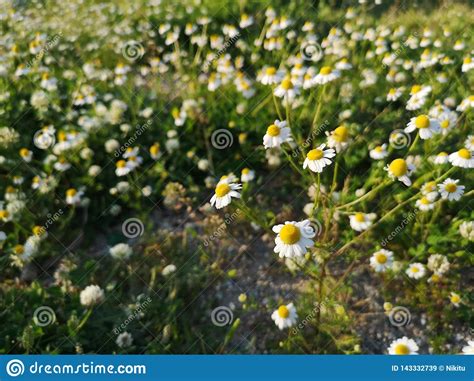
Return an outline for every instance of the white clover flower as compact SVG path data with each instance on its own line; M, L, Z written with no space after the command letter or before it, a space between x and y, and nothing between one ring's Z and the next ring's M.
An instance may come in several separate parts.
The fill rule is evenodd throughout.
M83 306L87 307L91 307L100 303L104 300L105 295L103 290L98 286L96 285L88 285L80 294L80 301Z
M109 249L109 252L112 257L116 259L127 260L132 254L132 249L128 244L124 243L119 243Z

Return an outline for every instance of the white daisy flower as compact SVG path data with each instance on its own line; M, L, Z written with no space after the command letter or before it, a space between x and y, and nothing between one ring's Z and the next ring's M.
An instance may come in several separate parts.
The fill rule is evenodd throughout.
M274 124L270 125L267 129L267 131L263 138L263 144L266 149L275 147L279 147L282 143L291 141L292 140L290 128L286 127L287 125L286 121L275 120Z
M382 249L373 254L370 259L370 265L375 271L376 272L385 272L386 270L391 268L393 264L393 252L388 250Z
M296 323L298 316L295 308L292 302L287 305L282 305L276 310L272 313L271 317L280 330L283 330L284 328L288 328L292 326Z
M318 74L314 77L313 82L316 84L323 85L333 81L338 78L340 77L340 71L338 70L334 70L329 66L325 66L320 69L320 70Z
M212 197L210 202L213 207L215 203L216 209L220 209L230 204L232 197L236 198L240 198L242 196L236 191L241 189L241 184L229 183L225 181L221 181L215 188L215 193Z
M280 84L279 86L275 88L274 92L275 96L276 96L290 102L295 99L295 98L300 92L299 87L295 85L290 77L286 77Z
M452 165L457 167L466 168L474 168L474 162L473 151L470 150L466 148L462 148L459 150L449 155L449 160Z
M430 158L435 164L440 165L448 163L449 157L448 153L446 152L441 152L434 156L433 156Z
M356 231L363 231L367 229L372 225L373 221L376 217L375 213L366 214L359 212L358 212L353 215L349 216L350 222L350 226Z
M474 135L469 135L466 139L464 143L464 145L468 150L473 151L474 151Z
M429 197L424 196L416 201L415 203L416 207L422 211L428 211L434 209L435 205L433 201L428 198Z
M77 191L76 189L72 188L71 188L66 191L66 203L70 205L75 205L79 204L81 200L81 195L82 197L83 193L82 191Z
M425 274L426 270L423 264L417 262L415 263L410 264L406 271L406 273L410 278L414 279L418 279L422 278Z
M405 336L401 338L393 341L390 345L388 349L388 355L417 355L419 348L415 341Z
M402 90L399 88L391 88L388 93L386 98L388 102L389 101L395 101L399 99L402 94Z
M105 295L104 292L99 286L95 285L90 285L80 292L80 301L83 306L87 307L91 307L100 303L104 300Z
M378 146L373 149L369 151L369 155L372 159L377 160L381 160L387 157L388 156L387 145L385 143L380 146Z
M463 347L462 350L463 354L466 355L474 355L474 340L469 340L468 343L468 345Z
M412 132L418 129L419 133L421 139L428 139L432 137L436 133L440 133L440 123L435 118L430 118L426 115L420 115L411 119L404 131L408 133Z
M120 160L116 163L116 167L115 174L120 177L123 176L127 175L131 171L131 167L126 164L128 163L124 160Z
M451 292L449 297L450 301L455 307L459 307L462 302L462 299L460 295L454 292Z
M316 233L311 225L309 220L304 220L300 222L290 221L285 222L285 224L276 225L271 229L278 235L275 239L275 245L274 252L279 254L280 258L285 257L289 258L298 257L302 257L306 253L308 248L313 246L314 242L311 238L315 237Z
M460 181L448 178L442 184L438 184L438 188L442 199L446 199L450 201L454 200L457 201L460 199L464 192L465 186L456 184Z
M339 153L348 146L350 140L349 137L349 132L346 126L339 126L334 130L330 132L326 132L328 139L328 146L331 148L335 148L336 152Z
M409 177L411 173L415 170L414 164L409 164L403 159L399 158L394 160L387 166L384 169L388 171L389 176L393 179L397 179L407 186L411 186L411 181Z
M324 150L326 144L321 144L318 148L310 150L307 154L306 158L303 164L303 169L309 168L312 171L318 173L322 172L324 167L331 164L331 159L336 155L334 149L328 149Z
M460 103L456 109L458 111L464 112L465 111L469 108L473 108L474 106L474 95L470 95L469 97L465 99Z
M248 168L243 168L241 174L241 181L245 183L248 182L249 182L255 179L255 171L252 170Z
M462 72L467 72L472 69L474 68L474 63L471 56L468 56L464 58L463 63L461 68Z

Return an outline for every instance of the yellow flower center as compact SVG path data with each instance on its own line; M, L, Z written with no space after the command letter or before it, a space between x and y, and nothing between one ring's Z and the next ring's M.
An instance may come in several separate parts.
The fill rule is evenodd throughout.
M468 97L468 99L470 102L474 102L474 95L472 95Z
M273 124L267 128L267 134L270 136L274 137L279 136L280 132L280 128L277 126Z
M440 279L439 275L435 274L434 273L431 277L431 281L434 282L439 282L440 280Z
M449 127L449 120L443 120L440 124L441 128L445 129Z
M451 193L455 192L457 188L456 184L452 183L447 183L449 184L446 184L445 188L447 192Z
M150 147L150 153L153 155L157 155L159 152L159 148L160 148L158 144L155 144Z
M24 252L24 246L22 245L16 245L14 248L15 255L16 254L23 254Z
M0 210L0 219L5 219L9 217L9 212L5 210Z
M288 318L289 314L289 311L287 307L283 305L278 308L278 314L280 317L285 319Z
M429 205L430 203L430 202L426 197L422 197L420 201L421 204L425 205Z
M249 168L245 168L243 169L242 170L242 174L246 175L250 173L250 169Z
M44 227L38 226L34 226L32 230L33 232L33 234L37 235L35 236L40 236L44 234L45 230Z
M464 148L463 148L458 151L459 158L460 157L464 159L469 159L471 158L471 154L469 150Z
M459 295L455 294L453 294L450 299L452 303L459 303L461 299Z
M299 228L292 224L287 224L281 229L280 234L280 238L283 243L291 245L294 244L299 241L301 234Z
M411 272L414 273L418 273L419 272L419 268L414 266L414 267L411 268Z
M293 88L293 84L290 78L286 78L282 81L281 85L284 90L288 90Z
M126 165L126 161L124 160L120 160L116 163L116 167L119 168L124 168Z
M338 142L344 142L347 140L348 134L348 129L344 126L338 126L333 132L333 138Z
M398 355L406 355L410 353L409 347L407 345L403 344L397 344L394 349L395 354Z
M396 89L392 88L389 90L389 94L392 95L394 95L396 93Z
M20 151L20 155L23 157L25 157L29 155L29 150L25 148L22 148Z
M331 74L332 70L333 69L329 66L325 66L320 69L320 74L323 75L327 75Z
M71 188L72 189L68 189L66 192L66 196L69 197L74 197L76 195L77 191L75 189Z
M471 57L467 57L464 59L464 63L467 64L471 63L472 61Z
M389 166L389 169L392 174L396 177L400 177L406 174L408 169L406 161L403 159L394 159Z
M374 150L379 153L383 152L383 148L380 146L376 146Z
M376 261L380 264L385 264L387 261L387 257L386 255L382 253L378 253L377 255L376 253Z
M217 197L223 197L228 194L231 190L230 186L229 185L225 183L220 183L222 184L218 184L215 190Z
M364 214L359 212L354 215L355 220L358 222L363 222L365 221L365 217Z
M428 128L430 124L430 121L428 116L424 115L419 115L415 120L415 126L420 129L423 128Z
M411 90L411 94L415 94L419 92L421 90L421 86L419 85L415 85L413 86L412 86Z
M307 154L307 158L312 161L321 159L324 155L324 153L322 150L318 149L312 149L314 150L310 150Z

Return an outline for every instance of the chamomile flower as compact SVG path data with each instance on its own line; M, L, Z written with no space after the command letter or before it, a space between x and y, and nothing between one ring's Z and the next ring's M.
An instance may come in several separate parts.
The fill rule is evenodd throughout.
M415 341L405 336L404 337L394 340L390 345L388 349L388 355L417 355L419 348Z
M400 181L407 186L411 186L411 181L409 177L412 172L413 172L415 168L413 164L409 164L403 159L399 158L394 160L387 166L383 169L387 170L390 178L399 180Z
M428 197L431 201L435 199L438 195L436 182L432 181L431 181L423 184L421 188L421 192L424 196Z
M249 182L255 179L255 171L252 170L248 168L243 168L241 174L241 181L245 183L248 182Z
M399 99L402 94L402 90L398 88L391 88L388 93L386 98L388 102L389 101L393 102Z
M325 132L328 137L328 146L331 148L335 148L336 152L339 153L348 146L349 142L349 132L347 126L341 125L334 130L330 132Z
M435 164L440 165L448 163L449 159L449 156L447 152L441 152L434 156L433 156L430 158Z
M432 137L436 133L440 133L440 124L437 120L426 115L420 115L411 119L404 131L408 133L415 131L417 129L419 133L421 139L428 139Z
M291 78L287 76L285 79L283 79L279 86L275 88L274 92L275 96L279 97L280 98L284 98L284 100L289 102L293 101L300 91L298 86L294 83L293 82Z
M356 231L363 231L367 229L372 225L373 221L376 217L376 214L372 213L368 214L360 213L362 212L358 212L353 215L349 216L351 229L352 228Z
M474 168L474 156L472 151L466 148L462 148L459 150L449 155L449 160L452 165L457 167L466 168Z
M240 198L242 196L237 191L242 188L240 184L230 183L224 181L217 184L215 189L215 193L212 197L210 202L213 207L215 203L216 209L220 209L230 204L232 197L236 198Z
M474 68L474 62L471 56L468 56L464 58L463 63L461 68L462 72L467 72L472 69Z
M286 305L282 305L276 310L272 313L271 317L280 330L291 327L296 323L298 316L295 308L292 302Z
M287 125L286 121L275 120L274 124L271 124L267 129L267 131L263 138L263 144L266 149L270 148L279 147L285 142L288 142L292 140L290 128L286 127Z
M303 164L303 169L309 168L312 171L318 173L322 172L324 167L331 164L331 160L336 154L334 149L326 149L325 151L326 144L321 144L318 148L310 150L307 154L305 160Z
M450 301L455 307L459 307L462 301L461 296L458 294L454 292L451 292L449 297Z
M124 176L128 174L131 170L130 166L128 166L126 161L124 160L120 160L116 163L116 167L115 174L120 177L120 176Z
M428 211L434 209L435 205L434 202L427 197L425 196L421 197L423 198L418 199L415 203L416 207L422 211Z
M388 250L382 249L373 254L370 259L370 265L374 270L376 272L385 272L386 270L391 268L393 264L393 252Z
M410 278L414 279L418 279L422 278L425 274L426 270L423 264L416 262L411 264L410 264L406 271L406 273Z
M455 180L448 177L444 182L438 185L439 192L442 199L446 199L450 201L454 200L457 201L461 198L464 192L465 186L461 185L458 185L459 180Z
M31 161L33 157L33 152L25 148L21 148L19 152L21 157L24 161L28 163L31 162Z
M372 159L377 160L381 160L387 157L388 156L387 145L385 143L380 146L376 146L376 147L369 151L369 155Z
M316 234L308 219L300 222L290 221L285 222L285 224L276 225L271 229L278 235L275 239L275 245L274 252L279 254L280 258L287 257L285 258L302 257L306 253L308 248L312 247L314 243L312 239Z
M473 108L474 106L474 95L470 95L469 97L464 99L458 106L455 110L463 112L470 108Z
M70 205L76 205L80 203L83 193L84 192L80 191L75 190L77 189L71 188L66 191L66 203Z
M469 135L465 141L464 144L467 149L471 151L474 151L474 135Z
M315 76L313 80L315 84L324 85L335 80L340 77L340 72L341 71L332 69L333 68L329 66L325 66L320 69L319 73Z

